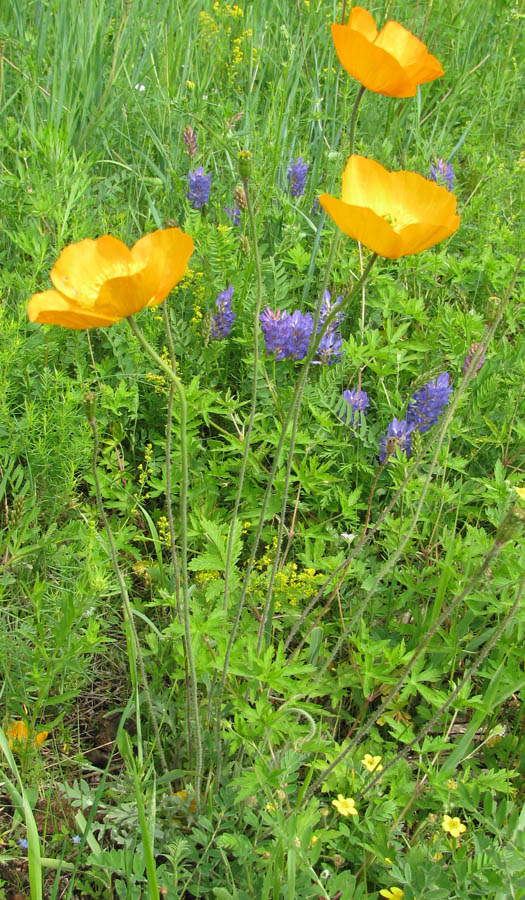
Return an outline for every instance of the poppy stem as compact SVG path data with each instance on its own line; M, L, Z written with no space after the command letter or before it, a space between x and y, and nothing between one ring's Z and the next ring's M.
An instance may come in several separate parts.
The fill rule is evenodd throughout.
M352 111L351 115L349 133L349 140L350 156L354 153L355 134L358 111L361 100L365 91L364 85L360 85Z
M97 502L100 514L105 527L113 569L117 577L124 609L124 619L130 664L130 672L135 699L138 735L142 734L139 721L140 709L138 698L137 664L140 671L140 675L153 728L159 752L163 773L167 774L168 768L161 740L159 728L151 697L138 635L133 616L133 612L125 582L118 561L117 552L110 524L104 507L97 464L99 445L98 429L94 409L88 417L89 424L93 434L93 449L92 468Z
M187 657L190 675L190 688L196 758L195 771L195 797L196 813L199 813L203 763L203 753L200 729L197 680L192 643L189 603L188 564L188 484L189 480L188 463L187 418L187 404L184 386L171 367L155 350L147 340L132 316L127 316L127 321L132 331L143 348L164 373L177 392L180 405L180 434L181 468L180 507L182 596L182 601Z

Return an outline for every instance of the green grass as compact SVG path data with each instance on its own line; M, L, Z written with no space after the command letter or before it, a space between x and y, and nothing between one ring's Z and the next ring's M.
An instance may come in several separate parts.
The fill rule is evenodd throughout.
M9 788L0 817L0 897L135 898L156 896L277 900L368 897L397 886L407 899L525 898L525 823L523 813L523 556L518 487L524 487L524 405L523 276L505 301L523 244L523 10L505 0L371 3L376 22L394 18L425 39L446 73L404 101L365 92L358 118L355 150L389 167L427 173L438 156L453 162L461 227L450 239L419 255L377 262L365 290L351 298L342 328L346 349L340 364L311 368L295 438L287 433L227 669L219 717L218 689L270 471L302 367L261 355L254 377L253 320L258 298L254 239L246 212L234 229L223 210L234 205L239 149L250 149L263 306L315 311L335 227L327 220L320 233L312 203L321 191L337 194L348 151L347 130L358 86L338 65L328 26L341 19L342 5L322 0L224 2L6 0L0 10L0 260L0 693L3 733L22 718L32 734L50 731L41 749L29 741L4 753L0 780ZM195 814L196 726L188 686L188 660L166 518L165 435L169 385L124 323L88 333L28 323L27 300L49 286L49 272L64 245L110 232L131 246L144 233L176 223L196 239L190 271L168 300L177 368L187 396L189 463L189 604L203 758L203 804ZM414 440L417 469L401 453L377 476L379 443L394 415L402 419L413 391L447 370L457 392L465 356L504 309L481 369L458 400L453 416ZM95 492L92 434L84 412L85 391L96 391L100 487L133 613L140 653L127 623ZM342 391L359 382L371 399L365 425L354 433L338 419ZM178 399L174 400L171 467L176 547L182 538L178 504L183 467ZM357 243L345 237L328 278L332 295L362 269ZM228 341L208 340L216 297L231 282L236 321ZM226 554L255 376L257 401L230 567ZM189 208L187 173L199 164L213 177L206 213ZM294 201L286 190L289 160L300 156L310 162L305 195ZM137 322L159 353L168 343L160 310L138 314ZM344 819L331 804L338 794L354 798L360 815ZM441 826L444 813L461 818L467 829L457 843ZM361 534L368 516L372 539L354 554L343 534ZM187 124L197 132L199 155L190 162L182 137ZM381 755L381 779L362 766L364 754ZM133 679L135 660L142 656L147 681ZM229 603L222 604L229 567ZM274 612L265 628L264 603Z

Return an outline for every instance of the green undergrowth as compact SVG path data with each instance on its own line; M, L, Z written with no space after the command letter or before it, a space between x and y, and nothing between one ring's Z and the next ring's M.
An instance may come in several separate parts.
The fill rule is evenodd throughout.
M406 101L366 93L358 117L355 152L427 176L438 157L453 163L461 226L451 238L422 254L377 262L366 288L351 299L342 326L344 353L340 363L311 366L296 437L287 432L227 670L219 719L218 688L242 584L247 574L267 479L298 378L300 364L261 353L254 375L253 320L258 296L253 236L245 210L235 227L224 210L235 205L238 149L250 149L264 307L314 312L328 259L333 223L321 220L315 201L321 191L338 195L357 83L338 64L328 26L341 18L343 4L325 0L173 0L29 0L5 0L0 10L0 263L0 693L3 734L0 797L0 898L130 898L168 897L228 900L386 897L429 900L525 898L525 819L523 808L523 549L519 533L524 477L524 408L523 277L505 300L523 244L522 8L505 0L371 3L376 22L397 19L427 42L446 72ZM87 332L30 324L25 313L29 296L49 287L49 272L64 245L110 232L131 246L143 233L177 224L196 240L189 268L167 301L178 369L188 402L190 607L205 771L203 805L195 810L196 748L188 729L186 635L178 613L165 495L168 380L144 354L125 322ZM411 461L398 451L378 475L380 441L393 417L404 418L411 394L446 370L457 390L465 357L505 308L483 364L462 395L433 464L439 426L415 437ZM138 632L153 711L129 653L120 590L96 498L92 434L83 409L87 389L96 392L101 491ZM346 237L329 276L332 297L363 270L360 247ZM228 541L255 377L258 400L227 581ZM231 283L236 320L227 341L210 338L215 299ZM177 505L182 474L179 404L174 403L171 460L177 548L183 539ZM340 419L342 391L359 386L370 398L366 419L353 430ZM213 177L210 201L201 213L188 203L188 171L199 165ZM138 314L140 327L164 359L170 357L160 308ZM287 166L300 155L309 163L305 194L295 199L288 193ZM290 452L292 456L282 545L277 539ZM189 160L182 132L189 125L197 134L198 156ZM13 721L26 723L27 738L8 741ZM444 816L457 817L466 829L457 835L443 827ZM378 524L372 538L348 561L360 537ZM357 816L333 805L353 798ZM270 591L272 616L265 623L262 609ZM33 737L45 729L48 740L35 748ZM218 774L217 730L223 750Z

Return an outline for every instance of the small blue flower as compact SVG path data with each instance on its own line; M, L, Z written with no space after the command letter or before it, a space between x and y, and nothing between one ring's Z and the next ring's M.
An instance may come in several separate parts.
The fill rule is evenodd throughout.
M205 175L203 166L198 166L193 173L190 171L188 175L189 183L189 190L187 195L193 208L200 209L208 202L211 188L211 174Z
M338 411L338 417L348 426L351 428L362 423L362 417L366 416L366 411L369 406L369 399L366 392L359 390L345 390L343 393L343 401L342 405Z
M453 392L448 372L443 372L438 377L413 394L407 410L407 420L410 425L418 428L420 432L425 433L436 423L443 410L448 403Z
M295 198L301 196L305 190L306 180L309 164L303 161L303 157L298 157L295 163L291 159L287 173L287 177L291 196Z
M81 836L79 835L73 835L72 838L72 843L76 845L79 845L81 842Z
M381 439L380 463L384 463L390 456L395 454L396 448L404 451L408 459L411 453L411 436L415 426L411 424L405 419L401 420L394 418L388 427L387 432Z
M230 333L232 325L235 320L236 316L232 309L232 304L233 286L229 285L227 289L220 293L216 301L217 313L213 315L211 325L211 339L221 339L227 337Z
M338 330L333 331L329 330L321 339L317 352L318 360L313 360L314 363L330 365L341 360L343 348L343 342L342 337Z
M224 207L224 211L226 214L227 218L231 221L234 226L238 226L240 222L241 215L239 207L236 204L235 208L228 207Z
M430 172L430 176L435 182L444 186L442 182L446 182L447 189L452 192L454 184L455 176L454 170L452 164L447 164L442 158L438 158L435 165L431 163Z
M28 842L26 838L22 838L18 840L18 844L22 849L27 850L28 848Z

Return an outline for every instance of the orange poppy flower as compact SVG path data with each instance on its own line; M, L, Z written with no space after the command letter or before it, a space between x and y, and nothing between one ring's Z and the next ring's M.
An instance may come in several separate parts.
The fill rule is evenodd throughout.
M6 732L8 739L9 746L11 749L19 747L24 747L29 741L29 731L26 724L21 720L11 721L8 726ZM33 741L34 748L37 748L45 741L49 733L48 731L43 731L36 734Z
M423 251L454 233L459 226L460 218L456 213L456 197L446 189L412 172L390 172L375 161L353 154L349 159L343 174L341 200L325 193L319 197L319 202L341 230L381 256L393 259Z
M393 97L408 97L415 96L417 85L431 81L443 75L444 71L436 57L428 53L426 45L396 21L389 21L378 33L372 14L357 5L352 9L347 25L333 24L331 28L335 48L341 64L350 75L358 80L366 89Z
M194 244L193 239L178 228L170 228L153 232L143 237L130 249L121 241L109 235L94 240L86 239L66 247L61 253L51 272L51 279L56 289L34 294L28 305L29 320L77 329L108 326L146 307L152 307L162 302L184 275Z

